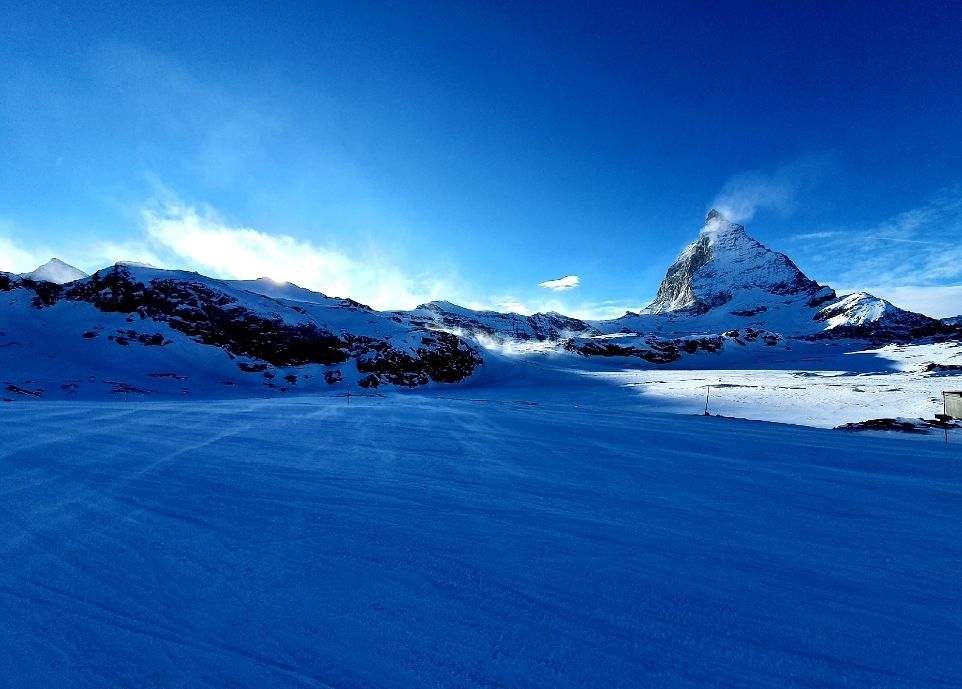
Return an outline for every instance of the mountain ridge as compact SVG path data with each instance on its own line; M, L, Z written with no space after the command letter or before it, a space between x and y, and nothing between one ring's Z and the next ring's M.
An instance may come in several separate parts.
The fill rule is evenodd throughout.
M786 255L773 251L748 235L745 228L712 211L697 237L668 269L656 299L648 308L609 320L582 320L554 312L527 315L474 310L445 301L432 301L407 311L378 311L348 298L335 298L292 284L269 279L221 280L188 271L167 270L123 262L79 279L57 281L74 276L60 260L23 275L0 273L0 380L11 393L72 395L86 389L165 394L191 394L180 382L189 372L195 389L275 392L326 390L332 385L373 389L382 385L407 388L470 381L491 357L529 353L604 359L614 357L633 365L663 365L690 359L693 365L727 353L787 351L794 343L832 341L857 352L866 345L962 338L962 327L905 310L864 292L841 296L807 277Z

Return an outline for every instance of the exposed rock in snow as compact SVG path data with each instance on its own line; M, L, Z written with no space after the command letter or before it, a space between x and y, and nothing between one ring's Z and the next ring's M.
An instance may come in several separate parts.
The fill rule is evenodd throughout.
M237 374L257 374L255 384L275 388L304 387L307 380L356 383L363 378L371 388L381 383L408 387L465 380L482 362L476 347L452 334L430 332L351 302L319 296L312 302L268 298L195 273L162 270L119 264L67 285L33 281L0 274L0 290L8 295L0 309L0 329L6 356L0 371L14 383L41 378L44 371L73 390L93 372L136 380L140 391L170 382L149 379L158 371L201 367L204 384L235 385ZM116 344L137 354L118 353Z

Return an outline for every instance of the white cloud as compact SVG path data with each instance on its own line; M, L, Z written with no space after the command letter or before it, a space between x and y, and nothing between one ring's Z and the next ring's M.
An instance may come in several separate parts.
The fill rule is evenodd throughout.
M284 280L333 296L353 298L380 310L406 308L441 297L447 286L447 281L428 274L408 275L371 247L359 255L351 255L340 249L320 246L288 235L267 233L252 228L232 226L224 221L212 209L195 207L174 200L154 204L142 211L149 239L193 268L216 277L232 279L248 279L262 277Z
M733 222L749 222L759 210L770 210L784 216L790 215L797 207L798 198L824 177L830 165L830 159L825 156L807 156L769 171L747 171L735 175L728 180L711 205Z
M41 258L41 254L22 248L6 237L0 235L0 271L15 273L30 272L51 257Z
M13 239L13 237L28 234L10 222L0 219L0 270L17 274L32 271L50 259L53 255L48 248L32 242L25 242Z
M563 291L573 289L579 286L581 277L573 275L569 275L558 279L544 281L538 284L539 287L549 289L555 291Z

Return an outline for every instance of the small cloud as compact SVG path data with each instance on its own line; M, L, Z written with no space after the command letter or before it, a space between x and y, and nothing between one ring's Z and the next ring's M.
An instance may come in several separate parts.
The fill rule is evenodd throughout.
M549 289L555 291L563 291L573 289L579 286L581 277L573 275L569 275L558 279L550 280L539 283L538 287Z

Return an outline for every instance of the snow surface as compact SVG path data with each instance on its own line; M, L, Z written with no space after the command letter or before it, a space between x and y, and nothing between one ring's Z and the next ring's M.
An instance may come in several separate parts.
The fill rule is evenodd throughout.
M925 371L928 363L962 367L962 343L914 345L893 345L859 351L818 343L794 342L791 350L757 347L738 352L687 358L675 364L643 368L586 368L581 374L630 388L651 409L684 414L703 413L707 395L710 414L827 428L879 418L932 419L944 410L941 391L962 387L962 368L947 375ZM941 432L922 437L942 441Z
M470 386L456 390L350 398L309 395L269 400L58 402L1 405L0 500L0 676L4 687L812 687L962 687L962 597L957 576L962 566L962 437L935 444L722 418L655 413L627 389L593 376L546 375L539 364L515 359L489 368Z

